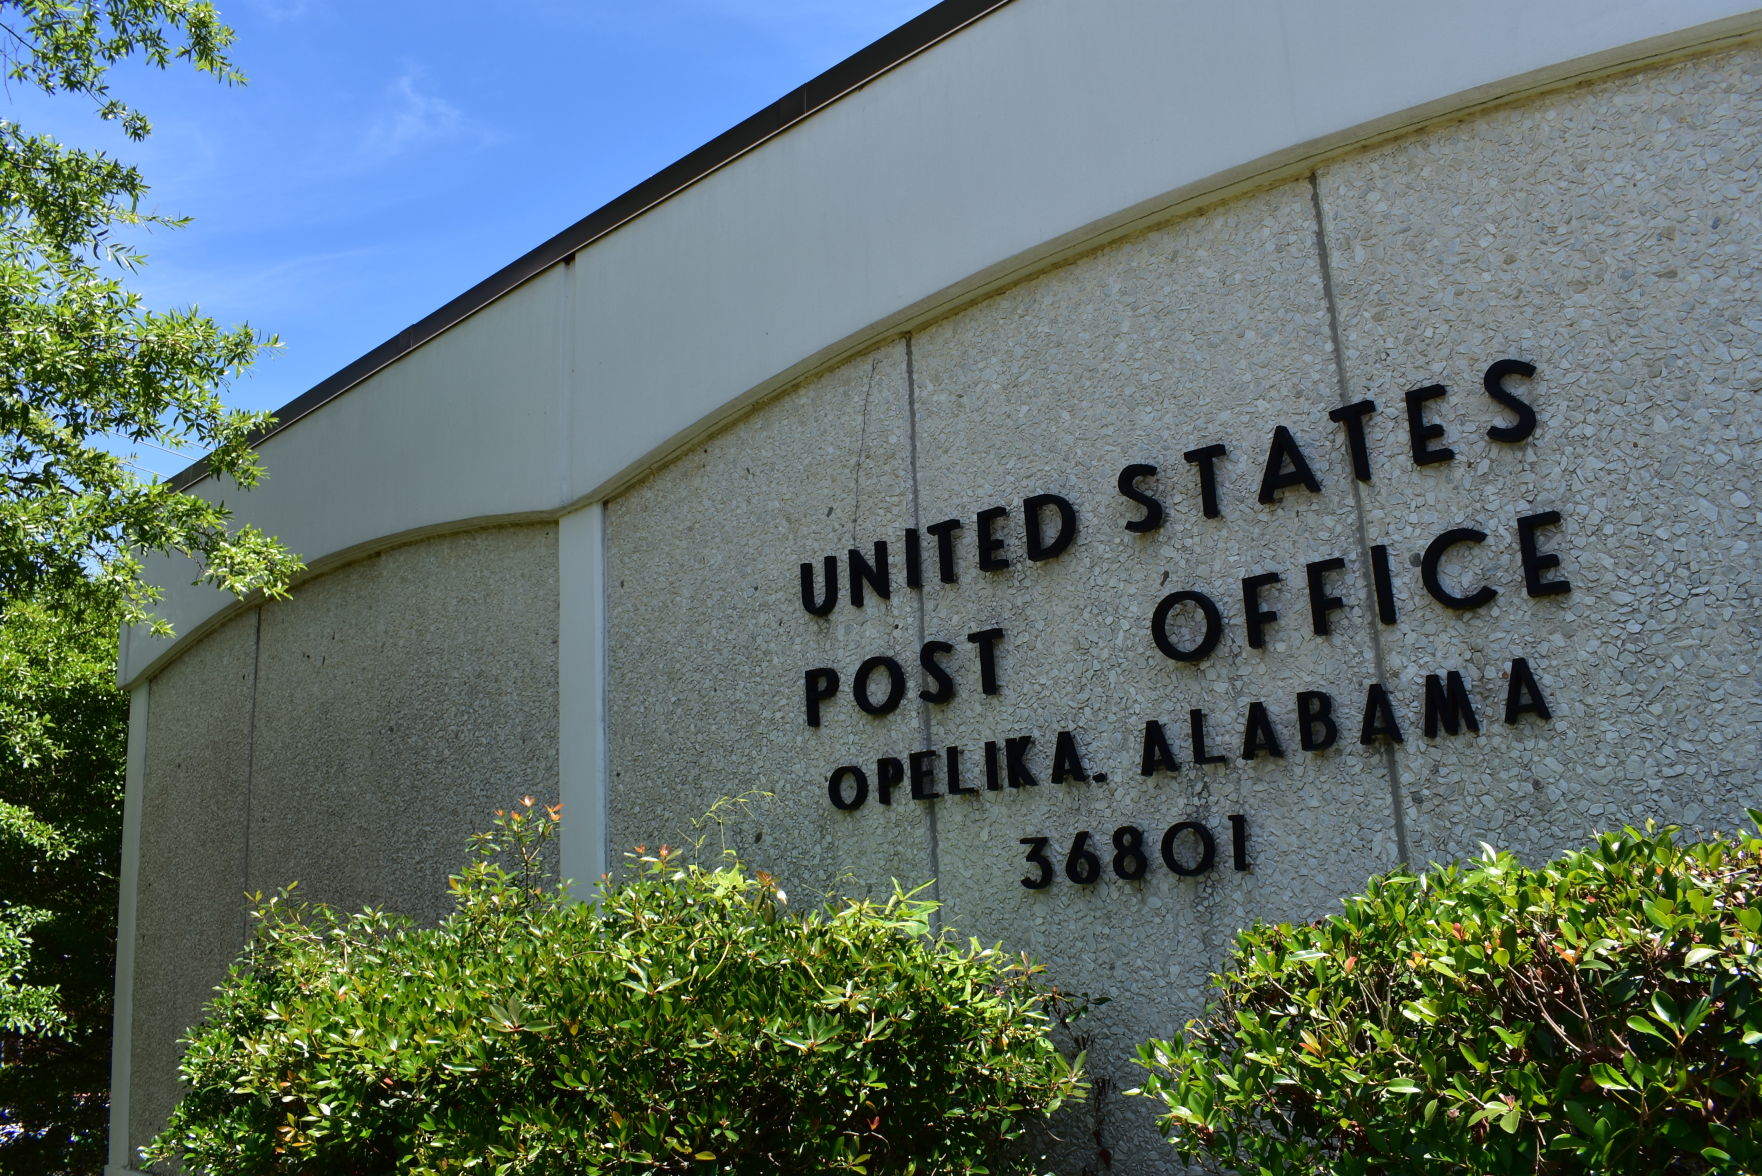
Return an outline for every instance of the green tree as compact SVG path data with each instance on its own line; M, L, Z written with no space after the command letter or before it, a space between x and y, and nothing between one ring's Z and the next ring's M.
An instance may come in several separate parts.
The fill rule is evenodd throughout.
M164 632L151 611L158 593L140 577L142 552L182 552L193 559L203 578L235 593L280 594L301 565L280 544L249 527L233 529L225 507L136 474L112 449L142 442L206 450L209 473L248 488L262 475L249 439L269 418L226 409L219 396L226 383L276 341L244 327L223 328L192 310L151 311L123 283L144 259L122 235L126 230L179 227L184 221L139 211L146 184L135 167L103 153L71 147L0 118L0 593L0 1167L9 1173L93 1171L102 1163L126 708L112 675L118 625L145 622ZM134 141L150 133L146 117L110 92L110 68L130 58L161 68L183 63L228 84L242 81L224 55L232 35L210 4L193 0L0 0L0 65L9 84L85 102Z
M520 1176L746 1176L837 1172L883 1176L1036 1173L1026 1134L1084 1083L1050 1038L1061 1001L1026 960L929 931L934 903L897 892L889 901L847 900L796 913L773 878L726 857L706 866L663 847L599 889L594 905L572 901L547 870L558 808L536 809L529 798L476 840L475 860L451 879L454 913L431 929L374 909L350 916L273 899L258 908L254 937L185 1043L185 1096L147 1158L219 1176L491 1172Z
M220 388L276 341L243 326L226 330L192 310L151 311L121 281L143 259L116 231L131 226L180 227L185 221L137 211L147 187L138 169L99 152L82 151L0 119L0 366L6 374L0 404L0 599L32 598L94 582L116 597L128 621L146 620L156 592L139 577L141 551L181 551L194 558L208 580L237 593L280 591L299 564L279 543L248 527L230 531L228 511L214 502L138 476L102 443L106 438L206 449L209 472L248 488L262 475L249 437L269 420L265 414L230 411L220 402ZM151 128L142 114L111 94L107 74L112 64L132 56L161 67L180 60L227 83L242 81L222 54L232 37L209 3L186 0L0 0L0 57L10 81L91 100L100 119L117 122L130 139L143 139Z
M102 1165L107 1118L113 968L127 703L113 676L117 607L99 589L87 586L50 602L11 601L0 616L0 1167L9 1173L94 1172Z
M1163 1124L1182 1159L1270 1176L1377 1176L1382 1173L1724 1176L1762 1172L1762 841L1752 834L1679 845L1672 829L1612 833L1537 870L1492 851L1478 863L1383 875L1328 920L1302 927L1257 925L1241 933L1215 1005L1176 1042L1150 1042L1139 1054L1151 1073L1142 1091L1164 1104Z

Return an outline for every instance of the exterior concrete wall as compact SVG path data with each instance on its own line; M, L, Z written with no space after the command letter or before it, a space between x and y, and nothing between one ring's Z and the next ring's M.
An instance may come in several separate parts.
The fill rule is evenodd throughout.
M928 878L932 812L903 809L896 820L853 841L819 789L803 789L802 773L828 742L871 755L888 754L898 737L849 707L829 707L823 728L810 731L802 716L802 672L854 650L903 652L920 644L916 594L898 591L893 599L804 633L794 552L839 552L912 516L912 461L905 347L893 340L760 409L607 506L606 532L611 864L639 843L683 845L704 837L713 851L727 845L761 863L789 864L789 888L801 897L830 891L847 875L862 889L886 889L888 878ZM722 823L697 824L721 796L773 792L773 801L729 810Z
M555 527L535 526L468 533L394 549L308 585L292 602L263 610L247 885L268 891L297 877L307 898L350 909L373 903L429 920L450 908L443 880L464 862L464 838L522 795L555 795L557 772L557 600Z
M252 704L256 674L257 614L254 609L233 619L160 675L149 687L161 709L150 712L145 755L147 785L141 798L140 852L135 917L130 1086L128 1136L138 1146L157 1132L177 1100L178 1036L192 1023L244 940L247 907L244 882L252 743Z
M1358 3L1323 29L1311 5L1259 5L1195 30L1154 0L1110 0L1107 21L1078 6L1026 0L925 55L506 297L269 443L270 504L249 518L337 566L280 603L228 619L198 592L172 602L187 635L176 659L131 637L123 676L151 680L140 814L129 1133L141 1142L171 1106L174 1042L244 935L244 892L300 878L311 898L439 914L442 878L487 810L557 782L559 734L569 732L568 781L611 849L698 840L776 872L797 901L932 879L950 926L1042 956L1060 985L1112 999L1086 1022L1098 1093L1069 1123L1062 1169L1154 1172L1168 1163L1145 1106L1123 1099L1133 1046L1196 1015L1234 929L1254 918L1315 918L1378 869L1470 855L1484 839L1539 859L1620 823L1655 817L1710 831L1760 801L1757 580L1762 304L1756 289L1762 53L1754 41L1478 111L1475 103L1572 76L1571 54L1646 60L1676 11L1714 20L1727 6L1484 6L1420 19L1411 6ZM1247 59L1290 84L1261 109L1199 128L1161 78L1212 78ZM1225 622L1216 650L1191 664L1164 657L1150 632L1159 601L1181 590L1207 593ZM1076 541L1054 559L1026 559L1021 502L1043 493L1075 506ZM890 714L863 715L850 698L859 665L883 654L907 667L906 700ZM1426 591L1420 565L1438 536L1464 527L1487 535L1443 552L1442 584L1499 589L1485 607L1452 609ZM1216 836L1216 868L1185 878L1162 863L1163 830L1191 820ZM1424 731L1426 679L1457 672L1479 730ZM1536 411L1532 434L1500 442L1486 431L1516 420L1482 390L1483 373L1508 358L1536 368L1501 385ZM923 589L904 586L905 531L959 519L952 584L923 534ZM890 544L892 595L852 606L846 552ZM935 751L934 799L878 795L883 761ZM841 602L824 618L803 611L796 569L838 555ZM1518 519L1552 512L1535 540L1570 593L1527 592ZM1317 482L1257 495L1278 428ZM1026 738L1034 780L986 780L986 744ZM947 641L953 700L920 701L919 649ZM1416 463L1406 393L1443 385L1418 410L1454 459ZM1306 751L1297 697L1330 696L1338 739ZM1115 478L1131 463L1167 517L1145 534ZM1306 568L1333 557L1331 629L1313 633ZM804 673L825 667L841 678L817 728L804 718ZM1367 399L1365 479L1332 412ZM1217 444L1218 517L1206 516L1190 451ZM1519 658L1551 712L1504 718ZM1402 737L1359 738L1371 691L1386 690ZM979 570L979 513L995 506L1007 569ZM1345 156L1344 145L1455 110L1473 115ZM560 516L564 523L470 529L340 561L437 527ZM835 807L826 781L846 765L870 779L861 807ZM1266 636L1249 643L1243 578L1266 575ZM983 691L971 635L999 628L996 693ZM1521 48L1523 59L1462 74L1476 38ZM1093 885L1066 878L1066 853L1086 833L1102 867ZM1140 774L1148 723L1164 730L1178 769ZM1144 879L1116 877L1116 835L1143 833ZM1089 778L1053 779L1061 732ZM1315 67L1258 51L1273 41L1309 46ZM1039 837L1053 877L1037 890L1029 843ZM1189 731L1198 710L1214 762L1200 764ZM971 794L947 796L951 746ZM438 459L485 438L478 465ZM1371 82L1385 57L1405 64L1381 91ZM1180 609L1171 635L1192 642L1194 610ZM1167 68L1174 43L1208 68ZM1388 552L1390 621L1374 573ZM1448 35L1448 62L1415 50Z
M1756 769L1762 737L1758 684L1758 444L1762 439L1762 304L1754 277L1762 244L1762 55L1748 48L1588 86L1548 101L1528 103L1340 162L1319 175L1350 393L1395 405L1402 389L1441 381L1453 389L1432 414L1449 430L1457 460L1425 467L1386 458L1364 492L1366 530L1405 553L1445 526L1478 526L1494 537L1462 562L1502 591L1489 608L1462 616L1412 599L1408 620L1380 634L1390 672L1410 698L1421 675L1443 664L1474 670L1476 695L1496 712L1508 657L1527 656L1557 699L1553 723L1500 730L1497 713L1479 739L1407 742L1398 753L1398 778L1417 861L1470 851L1483 839L1546 858L1581 840L1586 830L1655 817L1700 831L1733 827L1762 796ZM1541 421L1521 446L1487 440L1489 402L1477 387L1487 360L1518 353L1540 368L1529 393ZM1510 529L1520 513L1560 511L1549 545L1563 553L1571 594L1526 598Z
M1041 956L1060 985L1113 1000L1086 1022L1100 1095L1069 1124L1065 1172L1099 1164L1089 1133L1097 1129L1117 1171L1163 1170L1149 1106L1122 1098L1134 1046L1195 1016L1235 929L1253 919L1313 919L1386 867L1471 856L1483 840L1539 860L1625 821L1676 820L1699 832L1733 827L1762 795L1754 770L1762 734L1756 677L1756 472L1762 307L1750 275L1762 238L1756 210L1762 54L1748 47L1554 93L1391 144L1101 249L893 341L788 391L607 505L612 848L680 838L717 795L772 790L732 824L731 844L797 892L935 879L949 925ZM836 810L826 790L832 768L960 746L972 795ZM797 564L888 539L896 582L891 599L810 617L797 598ZM1213 597L1227 624L1217 651L1194 665L1158 653L1149 623L1164 594L1190 588ZM1080 527L1072 548L1043 563L1024 559L1020 501L1047 492L1074 503ZM903 531L959 517L958 583L938 583L928 539L924 590L900 588ZM847 689L858 663L883 653L910 667L910 702L885 717L860 714ZM1160 863L1161 832L1193 819L1218 837L1218 869L1183 879ZM1491 583L1493 603L1459 611L1427 593L1419 565L1436 536L1460 527L1487 533L1440 560L1441 585L1459 595ZM1537 369L1500 385L1536 409L1533 435L1501 443L1486 430L1515 421L1482 387L1488 365L1509 357ZM1424 731L1427 675L1460 674L1480 729ZM1516 520L1550 510L1562 518L1534 534L1570 593L1528 595ZM983 789L983 744L1026 734L1036 787ZM1285 426L1318 480L1257 501L1275 427ZM917 703L919 644L946 639L960 691L950 703ZM1404 394L1435 383L1448 391L1422 405L1455 459L1416 464ZM1125 530L1143 512L1115 491L1116 474L1131 462L1159 467L1138 484L1165 503L1167 520L1147 535ZM1296 694L1328 692L1340 736L1330 750L1302 751ZM804 721L803 672L834 666L846 685L816 730ZM998 694L978 690L965 634L1001 626ZM977 571L976 512L1003 505L1006 570ZM1342 599L1325 637L1312 632L1306 565L1340 557L1323 586ZM1278 614L1259 649L1247 645L1242 578L1270 572L1261 603ZM1142 882L1113 876L1114 830L1140 828L1152 866ZM1345 430L1327 414L1365 398L1369 481L1356 477ZM1505 714L1514 658L1527 664L1552 715ZM1162 722L1181 769L1139 776L1146 721ZM1401 738L1358 739L1371 686L1387 690ZM1192 450L1216 442L1220 518L1204 517ZM1085 830L1104 865L1098 885L1067 882L1064 855ZM1045 836L1058 877L1044 890L1025 889L1024 838ZM1262 702L1283 755L1244 756L1246 714ZM1070 731L1092 780L1050 781L1057 732ZM1395 622L1380 620L1372 548L1388 548ZM1188 712L1198 708L1219 764L1194 764ZM1229 815L1246 817L1248 871L1232 869Z
M134 954L133 1031L128 1065L130 1145L136 1148L157 1133L178 1096L176 1039L196 1017L247 936L248 892L270 893L298 880L298 896L348 909L374 904L430 920L447 911L445 878L464 864L465 838L521 794L555 795L557 774L557 567L555 526L543 525L465 533L394 548L304 584L292 600L248 611L211 633L151 681Z
M1253 497L1274 424L1301 429L1337 402L1309 185L1284 185L1099 252L925 330L915 338L921 494L927 519L973 514L974 508L1054 491L1076 506L1079 541L1051 562L1027 562L1012 522L1007 572L964 571L961 583L926 591L927 630L943 634L998 624L1006 631L1000 695L960 698L930 719L932 747L1031 735L1038 786L941 802L940 883L954 927L1053 960L1059 985L1116 1001L1085 1022L1098 1073L1121 1087L1133 1084L1128 1060L1142 1040L1199 1011L1199 992L1238 928L1256 917L1309 919L1399 857L1379 760L1346 752L1240 761L1246 704L1263 699L1282 719L1298 690L1376 678L1360 615L1348 614L1333 639L1306 643L1285 627L1260 651L1244 647L1238 584L1241 577L1357 549L1351 496L1296 494L1270 508ZM1178 665L1157 652L1146 625L1162 596L1185 588L1206 591L1233 622L1221 647L1202 667ZM1112 832L1130 825L1145 832L1152 869L1142 881L1071 885L1061 871L1076 834L1088 830L1104 865L1113 859ZM1143 1106L1126 1109L1104 1088L1086 1113L1098 1121L1120 1171L1155 1171L1166 1158ZM1192 819L1225 839L1224 870L1178 878L1159 862L1161 834ZM1123 527L1142 512L1114 491L1118 471L1136 462L1159 468L1143 485L1165 501L1170 516L1159 530L1138 536ZM1220 442L1229 450L1218 466L1222 518L1203 518L1185 451ZM1139 776L1144 725L1160 721L1183 765L1179 772ZM1054 737L1070 730L1095 781L1051 783ZM1058 879L1044 890L1025 889L1024 837L1047 837ZM1229 866L1229 813L1249 818L1254 871ZM1189 747L1191 709L1206 710L1210 749L1230 762L1197 768ZM1342 486L1343 456L1313 445L1313 464L1324 485ZM846 836L893 814L861 811Z

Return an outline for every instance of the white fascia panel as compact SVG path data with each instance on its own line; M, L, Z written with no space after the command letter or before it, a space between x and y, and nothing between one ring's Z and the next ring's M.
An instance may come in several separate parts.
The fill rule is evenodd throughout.
M1373 0L1331 4L1302 0L1222 4L1160 0L1019 0L809 119L594 245L580 257L584 294L577 317L582 363L578 395L596 429L576 438L572 496L601 496L719 414L801 370L803 363L849 349L985 276L1028 265L1087 229L1094 234L1289 162L1294 148L1314 153L1623 59L1657 53L1656 37L1746 13L1747 5L1700 0L1616 4L1511 0L1452 5ZM1733 28L1678 36L1679 48Z

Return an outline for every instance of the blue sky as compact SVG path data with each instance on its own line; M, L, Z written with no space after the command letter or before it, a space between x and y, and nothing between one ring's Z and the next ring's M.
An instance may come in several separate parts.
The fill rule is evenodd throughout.
M151 210L195 218L190 227L138 239L150 262L130 283L157 309L194 304L224 324L244 322L282 337L282 352L233 385L227 399L240 407L274 409L597 207L931 5L931 0L536 0L510 4L391 0L219 0L220 13L238 34L231 54L250 84L230 90L190 71L119 70L112 88L147 114L155 131L143 145L130 144L88 114L88 104L47 100L12 86L7 116L78 146L101 147L139 164L151 186ZM137 463L162 475L183 468L184 457L140 449Z

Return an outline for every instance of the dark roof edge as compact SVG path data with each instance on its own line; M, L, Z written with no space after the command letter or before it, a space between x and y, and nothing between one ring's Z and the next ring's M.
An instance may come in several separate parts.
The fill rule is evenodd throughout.
M275 424L250 436L253 445L280 431L510 291L702 179L800 121L999 8L1012 0L945 0L897 28L605 204L295 398L275 413ZM169 479L174 489L185 490L209 475L205 457Z

